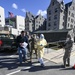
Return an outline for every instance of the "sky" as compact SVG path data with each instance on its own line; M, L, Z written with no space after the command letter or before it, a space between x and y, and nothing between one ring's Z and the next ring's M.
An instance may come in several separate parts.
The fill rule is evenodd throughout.
M20 15L24 17L25 17L25 15L26 11L30 11L32 14L37 15L41 13L42 16L46 16L47 12L46 11L49 5L51 0L0 0L0 7L1 5L4 9L5 11L5 17L8 17L8 12L11 12L15 15L13 16L18 15ZM68 3L69 2L73 0L64 0L64 3ZM61 0L59 0L59 1L60 1Z

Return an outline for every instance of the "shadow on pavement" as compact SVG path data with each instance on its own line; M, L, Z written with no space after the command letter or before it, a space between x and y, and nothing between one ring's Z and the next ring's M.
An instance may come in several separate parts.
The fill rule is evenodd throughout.
M69 67L71 68L65 68L60 70L75 70L73 67Z
M17 59L15 60L16 59L11 59L9 60L1 61L0 64L0 69L3 68L7 68L8 70L15 69L19 67L25 67L23 66L27 67L32 65L33 64L26 62L28 63L24 62L20 65Z
M27 66L31 66L31 64L27 62L23 62L22 65L20 65L18 57L8 57L8 54L1 54L0 57L0 69L7 68L8 70L15 69L19 67L20 67L24 66L22 67Z
M31 68L27 69L23 69L20 71L24 71L28 70L30 72L34 72L43 70L54 69L60 69L62 67L59 65L45 66L43 69L40 65L37 66L32 66Z
M75 69L71 68L72 67L68 68L64 68L62 65L58 65L46 66L43 68L39 65L37 66L32 66L31 68L27 69L23 69L20 71L27 71L28 70L29 72L33 72L40 71L47 70L50 69L48 70L53 69L66 70L75 70Z
M2 61L0 62L0 70L1 68L8 68L8 70L14 69L18 67L18 65L14 62L14 60L11 59L12 60ZM13 62L12 61L13 61Z

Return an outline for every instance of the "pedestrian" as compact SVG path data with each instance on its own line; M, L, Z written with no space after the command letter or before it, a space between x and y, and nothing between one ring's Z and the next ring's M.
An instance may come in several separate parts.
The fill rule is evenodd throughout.
M29 41L31 45L30 56L30 62L32 62L32 58L33 50L35 51L36 57L37 59L37 52L36 43L36 39L34 33L32 36L31 34L31 39Z
M28 38L26 36L26 32L25 31L21 31L21 33L18 37L17 35L17 41L18 47L19 59L21 65L22 63L22 61L26 61L27 59L27 48L26 48L28 44Z
M27 47L28 51L28 56L30 56L31 45L29 41L31 38L31 36L29 32L26 32L26 36L28 39L28 43Z
M70 66L70 58L71 52L73 45L73 40L72 40L70 35L68 33L64 46L65 51L63 59L64 67L65 69L66 66ZM66 65L66 63L67 63L67 64Z
M43 57L44 53L44 48L47 44L47 41L45 39L43 34L40 34L40 38L37 42L37 46L38 54L38 60L40 63L42 68L43 67L44 67Z

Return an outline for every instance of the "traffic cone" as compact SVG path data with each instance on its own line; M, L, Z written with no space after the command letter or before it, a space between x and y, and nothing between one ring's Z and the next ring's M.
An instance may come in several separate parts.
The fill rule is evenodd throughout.
M75 63L73 67L75 70Z

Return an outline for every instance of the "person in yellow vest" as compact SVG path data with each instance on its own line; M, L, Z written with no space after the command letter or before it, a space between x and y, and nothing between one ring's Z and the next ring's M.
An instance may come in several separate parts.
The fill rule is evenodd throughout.
M40 38L37 42L37 46L38 54L38 60L40 63L42 68L43 67L44 67L43 57L44 53L44 48L47 44L47 41L45 39L43 34L40 34Z

